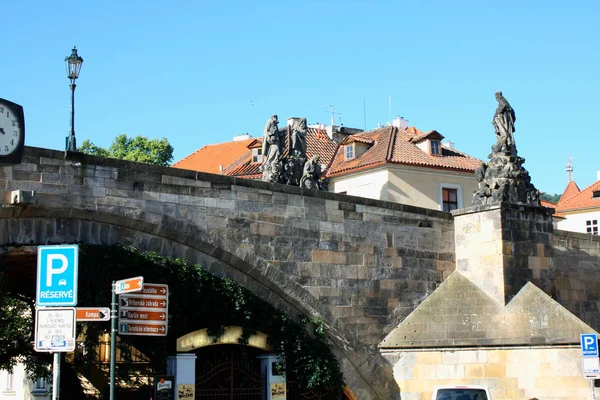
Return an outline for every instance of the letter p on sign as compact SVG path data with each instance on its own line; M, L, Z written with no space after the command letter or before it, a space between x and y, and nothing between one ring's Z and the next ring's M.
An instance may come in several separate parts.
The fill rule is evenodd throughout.
M62 254L47 254L47 263L48 263L46 271L46 286L50 287L53 285L52 280L53 275L63 274L67 269L68 265L68 261L66 256ZM60 264L60 268L54 268L56 264Z
M596 334L592 333L593 334L581 334L580 337L582 353L583 357L598 357L599 353L598 352L598 342Z

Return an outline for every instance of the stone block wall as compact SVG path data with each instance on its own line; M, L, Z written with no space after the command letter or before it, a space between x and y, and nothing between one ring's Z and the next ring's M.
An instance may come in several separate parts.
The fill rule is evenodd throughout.
M570 311L599 332L600 329L600 236L556 230L554 236L553 244L554 252L554 268L552 282L544 289L554 298Z
M455 217L456 267L461 273L503 304L507 304L527 282L531 281L540 287L549 287L554 254L552 245L553 229L551 212L548 208L538 207L519 206L503 203L493 205L475 206L453 212Z
M483 385L489 388L493 400L526 399L534 397L544 400L588 400L591 396L590 381L582 376L581 352L578 347L556 347L558 348L466 349L422 351L405 351L401 353L384 354L394 365L394 376L400 387L402 400L430 400L435 386L440 385ZM600 395L600 388L595 388L596 397Z
M84 213L86 219L118 227L129 223L128 228L145 230L175 242L183 242L227 263L272 287L270 270L276 269L290 281L302 287L329 316L332 324L340 321L362 345L375 345L447 276L454 270L454 225L449 213L392 203L257 181L70 153L27 147L22 164L0 168L0 197L6 205L13 203L12 191L32 191L34 197L15 206L27 211L13 213L24 218L34 208L47 210L46 216L68 217ZM10 229L0 231L0 242L16 243L33 239L12 237ZM168 257L171 246L165 245L164 252ZM287 285L282 290L294 291L293 285ZM90 239L102 243L102 236Z

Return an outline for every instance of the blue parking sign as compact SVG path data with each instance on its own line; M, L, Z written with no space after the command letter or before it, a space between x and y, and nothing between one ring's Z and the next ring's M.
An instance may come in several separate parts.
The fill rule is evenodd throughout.
M581 334L580 337L582 353L583 357L599 357L597 334Z
M36 306L75 306L77 302L78 266L78 245L61 245L59 246L38 246Z

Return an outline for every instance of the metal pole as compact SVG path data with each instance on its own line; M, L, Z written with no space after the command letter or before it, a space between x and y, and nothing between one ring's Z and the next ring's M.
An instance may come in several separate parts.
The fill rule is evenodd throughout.
M74 82L70 84L71 92L72 92L71 101L71 125L69 141L68 146L68 150L71 151L76 151L77 148L74 127L74 116L75 112L74 107L74 96L76 85Z
M116 350L116 344L117 322L117 297L115 291L115 286L117 284L113 280L111 289L112 293L111 302L111 335L110 358L110 400L114 400L115 372Z
M595 396L594 383L594 379L590 379L590 383L592 398L592 400L595 400Z
M60 373L61 353L56 351L53 355L53 383L52 400L59 400L60 382Z

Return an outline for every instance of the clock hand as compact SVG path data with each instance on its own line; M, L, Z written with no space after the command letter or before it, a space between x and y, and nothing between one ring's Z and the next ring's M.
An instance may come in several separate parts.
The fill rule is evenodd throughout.
M5 134L5 133L4 129L0 127L0 133Z

